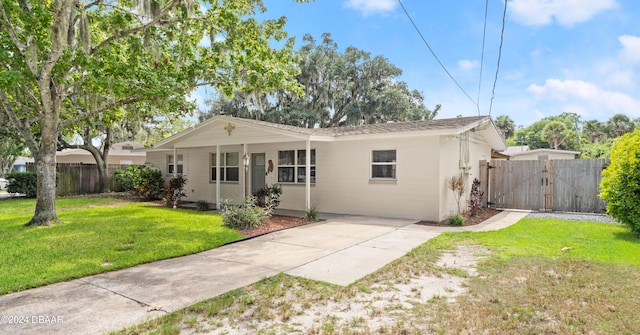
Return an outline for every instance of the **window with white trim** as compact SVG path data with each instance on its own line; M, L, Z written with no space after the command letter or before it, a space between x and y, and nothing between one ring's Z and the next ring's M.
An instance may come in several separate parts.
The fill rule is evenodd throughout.
M286 150L278 152L278 182L285 183L305 183L306 175L306 150ZM314 148L309 151L311 155L310 160L310 183L316 183L316 152Z
M220 181L236 182L239 181L239 152L230 152L228 153L221 153L220 162ZM212 152L211 157L211 181L217 181L216 170L216 154Z
M174 155L168 155L167 158L167 164L168 162L167 170L167 174L174 174L174 169L176 166L176 164L174 164ZM183 174L183 155L177 155L177 174Z
M371 179L396 179L396 149L392 150L372 150L371 161Z

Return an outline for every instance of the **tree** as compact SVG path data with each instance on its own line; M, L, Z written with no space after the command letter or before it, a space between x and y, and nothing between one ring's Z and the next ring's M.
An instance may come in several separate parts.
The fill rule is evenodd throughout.
M125 113L181 115L192 109L193 104L185 98L195 86L212 85L219 91L230 94L237 88L247 91L268 91L284 87L295 91L297 86L290 79L298 72L292 57L293 39L286 41L281 49L274 49L269 42L285 40L284 18L259 22L252 15L265 10L260 0L215 1L211 0L53 0L49 1L13 0L0 0L0 82L0 111L18 132L35 158L38 181L36 208L29 225L48 225L59 221L55 212L55 154L60 133L69 127L121 111Z
M604 140L607 138L606 129L606 125L601 122L597 120L590 120L584 122L582 131L584 136L592 143L596 143Z
M616 114L610 118L607 122L607 126L609 133L610 138L616 138L631 132L635 129L635 125L633 121L627 116L623 114Z
M501 131L503 138L507 139L513 136L515 131L515 123L509 116L505 115L499 115L495 120L496 127Z
M568 138L568 130L565 124L559 121L551 121L546 124L543 129L541 135L541 139L547 141L553 149L558 149L561 144Z
M607 213L621 222L630 226L633 232L640 235L640 204L637 197L640 193L640 130L636 130L632 133L626 134L616 140L611 151L611 160L609 165L603 172L602 180L600 185L601 191L600 197L607 202Z
M330 34L324 33L319 44L310 34L303 37L305 44L301 46L296 54L301 72L296 78L298 83L304 88L304 96L288 90L279 90L274 95L259 94L263 92L238 92L231 98L219 96L208 101L210 109L199 117L201 121L214 115L223 114L303 127L325 127L378 123L390 121L405 121L433 119L441 106L436 105L433 111L425 107L423 94L416 90L410 90L405 82L396 79L403 72L382 56L375 56L351 46L340 52L337 43L331 39Z

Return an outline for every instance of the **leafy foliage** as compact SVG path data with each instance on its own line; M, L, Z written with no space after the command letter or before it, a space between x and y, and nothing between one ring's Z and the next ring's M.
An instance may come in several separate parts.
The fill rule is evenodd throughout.
M183 175L178 175L171 178L168 182L165 192L165 198L166 202L172 204L173 208L177 208L178 202L179 204L180 199L186 196L185 187L188 181Z
M113 178L121 185L122 191L129 192L134 191L135 185L134 180L134 176L139 172L139 167L134 165L129 165L126 169L118 170L113 173Z
M458 210L457 214L462 213L461 209L460 202L466 191L467 187L464 175L462 173L446 178L445 183L446 187L451 190L455 198Z
M196 203L198 210L203 211L205 211L209 209L209 203L205 200L198 200Z
M633 131L635 132L624 135L615 141L611 153L611 161L609 166L603 171L603 175L600 187L602 200L607 201L607 213L624 224L629 225L634 233L640 235L640 197L640 130Z
M31 198L36 198L37 180L37 175L34 173L26 171L28 172L15 172L6 174L6 179L8 180L7 191L10 193L18 193L25 194L26 197Z
M255 197L251 196L245 198L244 204L237 206L229 205L227 200L222 202L222 213L224 225L234 229L240 229L242 230L258 228L266 223L270 217L273 209L270 207L262 207L257 205Z
M326 32L319 43L310 35L304 35L304 43L296 54L301 72L296 78L298 84L304 88L304 96L288 90L280 90L270 96L262 92L237 92L232 99L221 96L207 101L211 110L200 115L199 120L203 121L215 115L222 114L303 127L331 127L335 126L380 123L391 121L408 121L433 119L441 106L437 105L434 110L427 109L424 104L424 96L418 90L409 90L407 83L397 80L402 71L382 56L373 56L369 53L351 46L340 52L337 44Z
M452 215L448 218L449 224L449 225L454 226L463 226L464 224L465 218L460 214L454 214L456 215Z
M256 191L253 195L255 197L257 205L264 207L269 207L273 209L277 208L280 203L280 197L282 193L282 187L276 183L272 185L267 185L263 188Z
M24 140L38 167L38 192L36 211L30 224L40 225L58 221L55 212L55 154L61 134L82 133L86 127L92 129L112 126L114 122L125 120L147 120L154 115L184 116L194 109L194 103L188 100L189 93L198 86L210 85L220 92L230 95L237 89L246 92L267 92L282 88L295 92L301 91L293 78L298 72L293 55L293 39L287 39L284 17L259 21L253 17L266 11L261 0L216 1L210 0L137 0L91 1L87 0L65 1L4 1L0 2L0 83L0 119L7 118Z
M474 178L471 188L469 201L468 202L470 211L472 215L476 215L479 210L483 207L482 201L484 197L484 192L480 190L480 186L481 182L476 178Z
M314 206L305 212L304 220L311 222L317 222L321 220L320 214L315 206Z

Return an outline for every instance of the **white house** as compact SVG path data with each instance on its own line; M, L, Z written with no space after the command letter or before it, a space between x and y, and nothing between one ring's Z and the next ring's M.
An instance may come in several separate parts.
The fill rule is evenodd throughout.
M147 162L162 170L166 177L182 174L188 179L186 200L193 201L204 200L219 205L222 199L229 199L234 203L241 203L244 196L269 184L280 184L283 190L280 209L306 210L314 206L320 211L337 213L407 218L426 220L442 220L454 212L457 206L450 190L445 187L445 178L462 173L467 176L469 184L479 173L479 160L490 160L492 150L501 151L506 148L498 130L488 116L365 125L344 127L309 129L225 116L217 116L160 142L147 150Z
M126 141L112 144L110 148L107 164L136 165L144 164L146 159L146 154L142 151L136 151L133 149L140 149L144 147L140 144L132 141ZM56 153L56 159L57 163L71 163L96 164L95 158L91 154L89 151L82 149L64 149Z

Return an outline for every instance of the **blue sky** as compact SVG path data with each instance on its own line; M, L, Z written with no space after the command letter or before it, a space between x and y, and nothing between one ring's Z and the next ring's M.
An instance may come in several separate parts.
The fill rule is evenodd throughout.
M509 115L519 125L527 126L543 117L568 112L578 113L585 120L606 120L616 113L623 113L633 118L640 117L640 0L509 0L500 68L491 115ZM468 98L446 74L424 44L396 0L319 0L309 3L297 3L292 0L264 0L268 17L286 16L288 20L285 30L296 37L296 46L302 45L302 36L310 32L318 41L322 33L329 32L342 50L351 45L374 55L382 55L404 71L400 79L407 82L410 88L423 92L427 106L442 105L438 118L479 115L475 104L479 97L480 114L488 114L497 61L504 0L489 0L483 72L480 82L485 0L406 0L402 2L428 42L445 66L472 99Z

